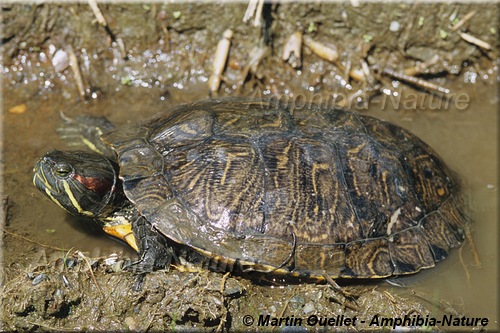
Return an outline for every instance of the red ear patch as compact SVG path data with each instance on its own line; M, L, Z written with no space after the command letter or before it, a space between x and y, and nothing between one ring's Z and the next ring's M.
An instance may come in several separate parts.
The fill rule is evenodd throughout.
M81 183L90 190L100 195L102 195L108 192L110 192L113 186L113 183L105 179L97 177L84 177L80 175L76 174L75 173L74 178L75 179Z

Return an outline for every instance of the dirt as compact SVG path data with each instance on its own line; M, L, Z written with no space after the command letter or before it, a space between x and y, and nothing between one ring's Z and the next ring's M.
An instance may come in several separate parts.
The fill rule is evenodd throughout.
M496 261L498 252L496 234L497 158L498 6L493 4L363 4L355 6L351 4L301 3L265 5L261 26L241 22L248 4L99 4L108 27L100 25L88 4L2 4L2 106L2 260L0 308L2 330L33 331L93 331L228 330L232 331L274 329L271 318L283 318L277 330L321 330L319 318L358 317L357 324L326 326L337 330L373 330L370 323L377 315L386 318L461 316L489 318L486 330L498 328ZM208 83L216 46L226 28L234 31L227 63L217 96L277 96L284 99L342 106L387 119L409 129L430 144L468 185L475 222L474 237L483 266L477 268L468 244L431 270L406 278L384 281L341 282L344 295L327 284L267 284L242 277L210 272L157 271L143 277L115 269L112 253L120 259L136 255L129 248L106 237L91 221L73 218L41 196L31 183L32 168L37 159L52 148L68 149L56 132L62 111L71 115L82 114L104 115L117 124L137 121L178 103L210 97ZM338 52L339 61L324 61L307 46L302 46L301 68L294 68L281 57L289 36L296 30ZM424 62L430 63L410 81L399 75ZM463 39L465 33L491 45L491 49ZM475 14L454 32L452 27L474 10ZM249 65L259 52L263 55L255 68ZM364 72L362 80L355 79L348 71ZM438 324L433 329L447 330L457 328ZM415 326L422 329L434 327L430 322ZM79 65L69 65L73 53ZM258 326L259 318L264 325L269 314L269 326Z

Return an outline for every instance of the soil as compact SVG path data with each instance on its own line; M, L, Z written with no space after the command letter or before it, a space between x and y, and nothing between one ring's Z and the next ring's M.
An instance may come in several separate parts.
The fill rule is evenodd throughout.
M253 330L371 330L399 326L388 324L370 325L373 318L435 317L488 318L488 324L457 327L468 331L477 328L494 331L498 326L497 233L497 141L499 15L498 4L361 4L351 3L312 3L266 4L256 27L253 18L243 23L247 3L217 4L98 4L106 22L103 26L88 4L50 4L18 3L2 5L2 151L2 273L0 277L0 328L4 331L121 331L202 330L234 331ZM89 220L73 218L47 200L31 184L32 169L37 159L50 149L67 149L66 143L57 135L61 111L70 115L87 114L105 116L118 125L138 121L179 103L217 96L275 96L297 103L318 102L326 107L341 106L389 120L409 129L430 144L467 185L474 219L473 239L482 265L478 268L470 241L433 269L407 277L387 280L341 281L342 293L328 284L270 282L206 271L189 272L173 269L140 276L118 270L115 261L137 255L125 245L111 240ZM297 31L338 55L338 60L324 60L308 46L302 45L301 67L295 68L281 56L290 36ZM210 92L208 86L216 47L226 28L233 31L229 55L218 90ZM358 322L323 327L313 318L338 318L358 318ZM455 326L428 323L405 326L421 329L456 330ZM278 328L272 326L271 318L283 318Z

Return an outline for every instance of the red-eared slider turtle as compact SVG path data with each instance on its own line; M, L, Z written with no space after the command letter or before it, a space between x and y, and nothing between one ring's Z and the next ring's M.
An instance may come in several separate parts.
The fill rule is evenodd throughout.
M468 223L458 183L442 161L428 145L402 128L374 118L338 109L323 109L311 106L299 108L277 102L235 99L215 99L180 106L143 123L117 129L104 119L82 117L68 125L100 154L78 151L50 151L35 166L34 184L48 197L71 213L95 218L107 232L126 241L140 253L140 259L129 266L143 271L191 260L200 261L213 269L280 274L302 277L378 278L413 273L432 267L463 241Z

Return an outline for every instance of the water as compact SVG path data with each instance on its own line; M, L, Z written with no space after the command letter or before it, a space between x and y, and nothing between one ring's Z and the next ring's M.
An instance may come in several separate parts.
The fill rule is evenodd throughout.
M459 110L452 103L450 108L430 111L416 110L402 110L394 111L392 105L387 104L384 110L379 109L382 104L374 102L366 113L394 122L416 134L433 147L449 166L463 180L470 195L474 218L473 238L481 261L481 267L474 266L473 256L468 243L460 250L453 251L450 257L434 268L409 277L395 279L406 288L394 288L382 283L381 288L387 287L401 294L416 292L427 300L446 301L468 316L490 318L489 329L498 324L497 296L498 292L498 241L497 237L498 167L498 116L497 109L498 99L494 86L457 84L451 89L470 95L470 106L464 110ZM39 245L8 234L5 241L4 264L25 267L36 264L36 260L43 260L47 249L39 244L69 249L77 249L96 257L117 253L130 256L135 254L124 244L111 240L88 221L71 217L40 194L32 184L32 169L37 159L50 149L63 149L67 148L54 132L59 123L59 110L71 114L79 111L97 115L105 115L118 124L145 118L173 104L171 100L161 101L157 91L137 89L125 90L93 102L76 104L57 95L33 96L27 99L25 94L12 92L6 102L5 110L22 103L26 103L27 111L22 114L4 113L4 163L5 194L10 202L7 231L27 237ZM203 95L196 90L186 90L174 97L176 102Z

